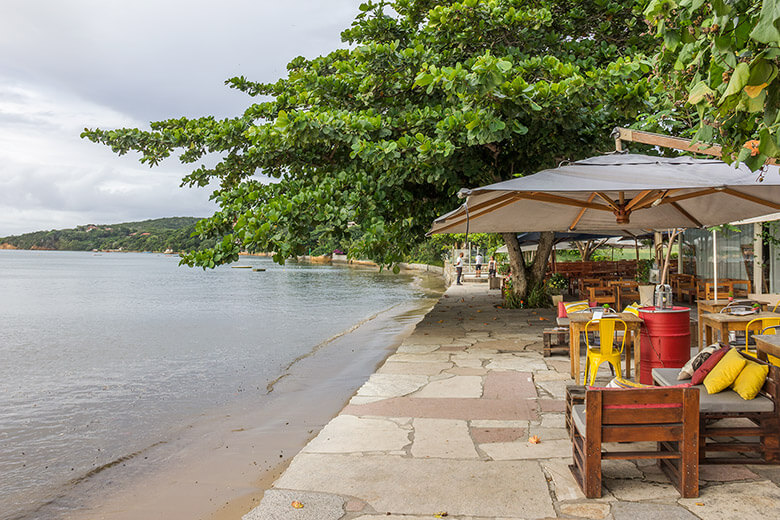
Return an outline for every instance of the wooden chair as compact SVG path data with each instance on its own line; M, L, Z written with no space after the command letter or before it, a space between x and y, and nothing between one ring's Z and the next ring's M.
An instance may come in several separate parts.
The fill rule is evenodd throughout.
M696 278L694 275L686 274L674 274L670 276L671 283L675 296L678 301L682 301L684 295L690 303L692 303L697 296L697 287Z
M726 281L730 286L734 297L738 297L743 298L748 296L752 291L752 282L749 280L742 280L730 279Z
M698 388L643 388L639 389L590 389L586 391L585 404L572 406L572 424L573 464L570 469L587 498L601 498L601 460L606 459L658 459L659 464L684 498L698 497L699 392ZM603 443L646 442L657 442L657 451L603 451Z
M633 280L614 280L607 282L607 285L611 287L618 287L620 292L620 301L619 307L622 308L624 303L639 302L639 283Z
M731 289L730 283L720 281L716 284L711 281L700 281L697 286L697 299L713 300L716 285L717 285L718 297L720 299L725 299Z
M587 299L589 294L588 290L590 286L591 287L603 287L603 283L601 279L597 278L580 278L578 281L578 294L580 299Z
M608 304L618 309L620 308L620 287L599 286L593 287L592 286L587 288L587 300L593 305L599 305Z

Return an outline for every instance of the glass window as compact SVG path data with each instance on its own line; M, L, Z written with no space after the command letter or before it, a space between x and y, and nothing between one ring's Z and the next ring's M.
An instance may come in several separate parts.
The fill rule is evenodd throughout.
M734 226L735 230L719 231L717 238L718 279L723 279L727 278L753 281L753 224ZM686 263L686 271L702 279L713 278L714 273L713 264L713 233L705 229L689 229L684 232Z

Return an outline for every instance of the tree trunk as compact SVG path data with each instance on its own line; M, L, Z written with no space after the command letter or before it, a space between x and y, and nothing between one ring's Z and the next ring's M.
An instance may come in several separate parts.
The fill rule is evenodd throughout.
M513 293L521 298L525 298L530 288L542 281L545 276L549 259L554 243L554 232L542 232L534 259L530 266L526 266L516 233L501 233L507 246L513 287Z
M510 281L511 279L514 294L524 297L527 293L528 287L528 282L525 263L520 245L516 233L501 233L507 247L510 269Z
M544 280L550 255L554 245L554 232L541 232L539 242L534 260L531 267L531 278L530 283L532 286Z

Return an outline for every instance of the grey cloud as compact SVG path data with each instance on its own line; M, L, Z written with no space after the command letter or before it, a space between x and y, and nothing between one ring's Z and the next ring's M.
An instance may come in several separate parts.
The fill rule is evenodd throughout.
M138 164L135 156L118 157L107 148L78 138L83 127L143 126L151 120L212 114L220 118L240 114L252 100L224 85L227 78L241 74L256 81L273 81L286 74L286 64L297 55L314 57L343 46L339 34L353 20L361 0L294 0L278 1L207 0L135 0L128 2L97 0L39 1L9 0L0 8L0 235L73 226L89 222L106 223L176 215L206 216L215 210L208 198L210 190L178 188L180 179L189 169L171 158L154 170Z

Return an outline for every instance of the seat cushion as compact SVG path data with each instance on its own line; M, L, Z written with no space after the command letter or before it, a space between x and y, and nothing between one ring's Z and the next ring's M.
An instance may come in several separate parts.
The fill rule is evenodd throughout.
M652 377L658 386L674 386L680 384L680 382L677 378L680 369L674 368L652 368Z
M558 326L563 326L568 327L570 324L570 318L566 317L557 317L556 320Z
M574 426L580 433L583 437L586 433L586 405L574 405L571 412Z
M699 389L699 402L700 412L705 413L763 412L773 412L774 402L762 394L751 400L744 400L735 391L729 390L709 395L703 385L691 386ZM677 379L678 369L674 368L653 368L652 373L653 380L660 386L674 386L680 383Z

